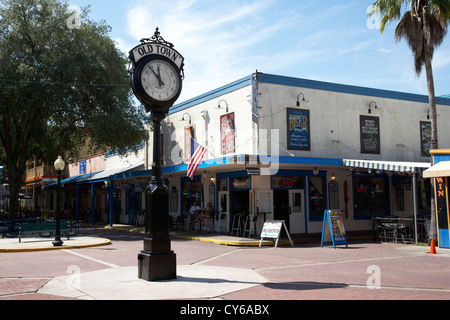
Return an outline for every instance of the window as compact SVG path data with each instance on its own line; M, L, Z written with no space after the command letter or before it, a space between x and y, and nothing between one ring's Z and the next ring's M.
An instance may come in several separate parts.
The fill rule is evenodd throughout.
M189 211L191 206L192 206L194 201L196 201L199 206L201 205L201 182L199 181L193 181L195 182L187 181L182 181L182 211L185 212Z
M324 212L326 208L325 203L325 178L320 176L316 176L314 177L309 177L309 194L310 212L310 216L311 220L318 220L323 219Z
M390 214L389 206L388 177L386 176L379 175L377 176L361 176L355 177L353 182L355 199L354 206L354 211L355 219L358 218L362 219L369 218L373 216L382 216Z

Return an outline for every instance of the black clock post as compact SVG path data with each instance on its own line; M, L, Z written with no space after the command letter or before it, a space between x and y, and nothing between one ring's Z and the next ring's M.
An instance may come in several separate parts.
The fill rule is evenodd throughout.
M142 39L141 44L130 51L130 60L133 67L131 71L133 92L150 114L153 125L153 153L152 176L146 194L145 231L144 248L138 255L138 278L148 281L155 281L176 279L176 255L171 249L171 241L169 233L169 190L163 179L162 172L162 156L161 123L165 118L170 108L180 95L182 87L183 57L173 49L173 45L162 38L157 27L154 37L147 39Z
M138 255L138 278L149 281L168 280L176 278L176 255L171 249L171 242L169 232L169 192L168 188L165 184L162 176L161 151L161 133L160 135L161 122L165 117L164 112L152 112L151 117L153 121L153 155L152 176L147 190L146 199L145 229L144 248Z

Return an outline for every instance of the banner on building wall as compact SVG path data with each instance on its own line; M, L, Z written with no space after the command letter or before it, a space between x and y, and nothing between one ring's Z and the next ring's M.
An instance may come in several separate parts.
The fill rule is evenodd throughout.
M287 148L290 150L297 150L310 151L310 119L309 110L295 109L291 108L287 108Z
M430 155L431 143L431 137L432 133L431 128L431 122L422 122L421 120L420 124L421 142L421 152L422 156L428 157L432 156Z
M85 160L83 160L79 162L79 173L80 175L88 173L87 172L87 161Z
M194 139L194 134L195 134L194 130L194 126L187 126L189 127L185 127L185 132L184 136L185 140L185 154L184 154L186 162L187 161L189 161L191 156L191 139Z
M223 155L235 152L235 122L234 113L232 113L221 116L220 119L221 144L221 151Z
M379 117L366 116L360 115L360 141L361 153L374 154L380 154L380 126Z

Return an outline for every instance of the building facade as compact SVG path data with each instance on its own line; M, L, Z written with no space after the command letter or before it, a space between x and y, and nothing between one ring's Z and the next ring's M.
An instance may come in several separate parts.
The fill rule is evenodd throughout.
M163 157L163 174L170 191L170 213L173 218L187 214L194 201L204 207L210 202L221 220L221 231L231 232L234 217L239 214L250 214L256 223L256 235L266 220L285 220L291 233L321 233L324 209L341 209L347 231L371 230L373 216L397 216L430 215L430 182L421 176L423 170L430 167L430 129L428 96L336 84L260 73L256 73L172 107L162 125ZM149 139L138 153L125 158L111 155L105 157L105 170L73 182L76 186L87 183L101 187L104 206L102 219L111 223L140 223L145 205L145 189L151 174L153 134L149 134ZM450 119L450 98L437 98L439 142L440 148L450 148L450 138L446 133L446 125ZM208 149L192 180L186 176L192 139Z

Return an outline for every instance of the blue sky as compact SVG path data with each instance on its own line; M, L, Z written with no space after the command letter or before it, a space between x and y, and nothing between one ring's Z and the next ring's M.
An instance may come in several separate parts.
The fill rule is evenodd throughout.
M374 1L258 0L230 0L224 1L194 0L68 0L68 4L81 7L91 5L90 17L95 20L105 20L112 28L111 36L122 51L127 52L137 45L140 39L152 36L156 27L160 28L161 36L175 45L175 49L185 57L185 77L183 91L178 103L249 75L255 71L293 77L428 95L424 71L419 79L414 73L412 53L404 40L397 44L394 39L395 24L387 28L383 34L376 27L376 21L368 21L367 9ZM450 40L448 36L436 51L433 62L434 68L435 87L437 96L450 94Z

